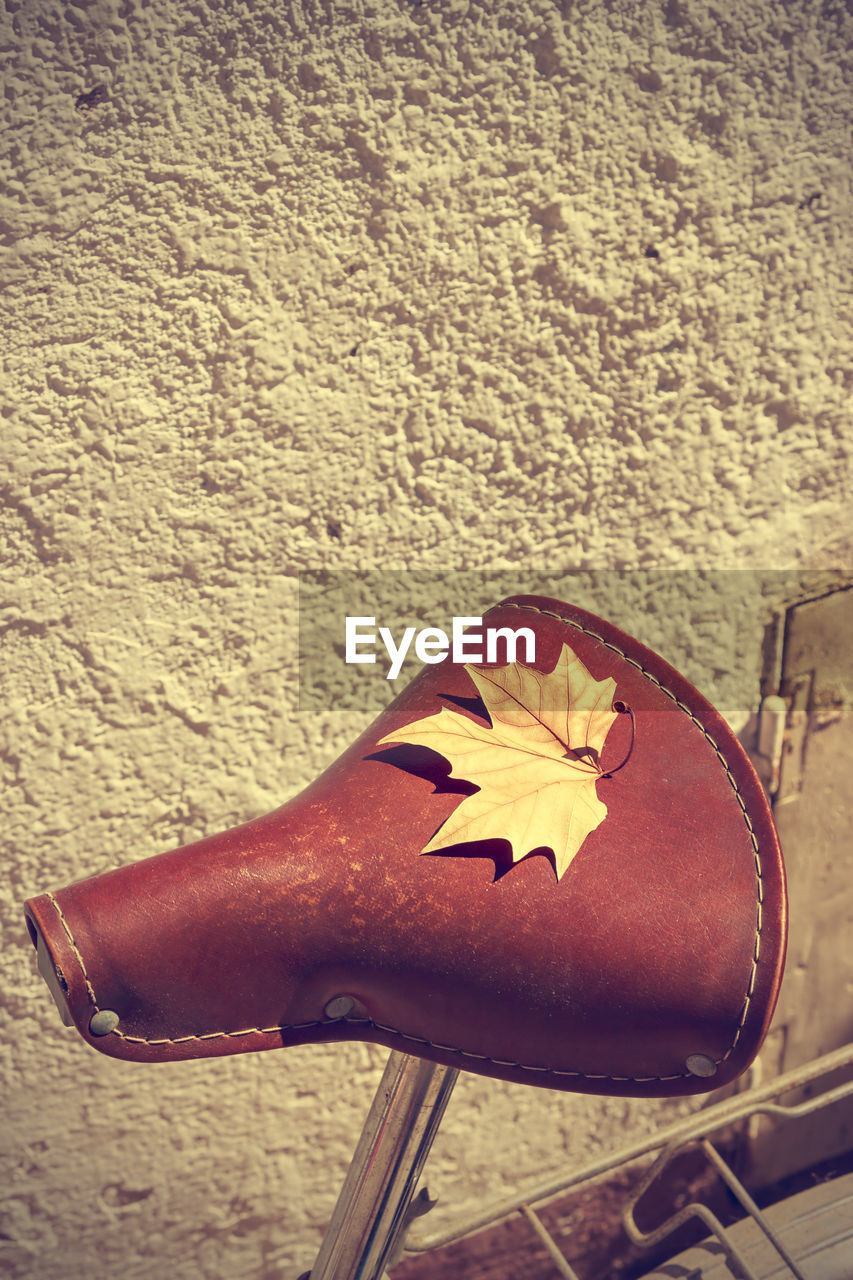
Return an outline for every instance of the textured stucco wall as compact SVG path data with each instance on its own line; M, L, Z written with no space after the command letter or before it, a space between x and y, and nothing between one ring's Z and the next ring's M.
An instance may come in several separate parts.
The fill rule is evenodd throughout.
M545 590L596 607L602 569L628 575L600 610L663 651L741 726L756 706L760 632L776 588L743 575L649 589L648 569L796 569L850 529L851 18L843 3L554 3L549 0L356 0L353 4L6 1L0 43L4 59L2 232L2 698L6 795L0 888L2 1067L5 1085L0 1270L17 1278L284 1277L308 1267L386 1055L355 1044L153 1068L102 1059L61 1026L35 969L20 910L25 896L198 837L278 805L330 762L365 721L358 708L297 709L297 575L305 569L503 570L500 590ZM645 1128L677 1107L567 1097L463 1076L439 1141L431 1186L461 1204ZM76 95L103 83L109 96L89 111L75 110ZM481 581L471 605L496 598ZM441 584L421 597L441 607Z

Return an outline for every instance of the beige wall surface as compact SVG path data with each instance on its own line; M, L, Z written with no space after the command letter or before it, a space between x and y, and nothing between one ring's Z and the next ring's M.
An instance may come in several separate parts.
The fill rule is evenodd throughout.
M851 529L851 56L853 20L845 4L619 0L354 0L350 3L6 0L0 32L3 72L0 510L4 820L0 903L4 1138L0 1147L0 1271L16 1280L292 1277L309 1266L386 1054L353 1044L152 1067L103 1058L62 1027L35 968L20 906L27 896L194 839L276 807L316 775L366 722L366 710L334 703L301 709L297 697L298 575L315 569L388 571L377 607L394 611L394 570L422 570L424 626L451 598L438 570L471 574L471 612L512 589L570 596L657 647L741 727L757 707L761 626L785 592L772 572L811 564ZM582 1159L691 1105L578 1098L463 1076L439 1139L430 1187L461 1208L567 1158ZM497 595L481 572L500 572Z

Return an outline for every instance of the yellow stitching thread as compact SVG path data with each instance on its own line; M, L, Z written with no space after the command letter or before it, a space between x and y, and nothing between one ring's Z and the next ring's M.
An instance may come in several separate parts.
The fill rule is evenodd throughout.
M415 1043L466 1058L523 1071L594 1080L609 1080L617 1082L640 1082L665 1081L687 1078L690 1072L664 1076L634 1077L584 1073L562 1069L524 1064L509 1060L502 1060L430 1041L426 1038L404 1033L395 1028L367 1019L337 1019L340 1024L367 1027L392 1035L405 1042ZM236 1032L220 1032L171 1038L148 1039L123 1033L117 1030L110 1033L129 1043L148 1045L154 1047L170 1044L182 1044L189 1041L257 1034L278 1034L289 1031L332 1025L326 1020L315 1020L301 1023L265 1028L251 1028Z
M96 1012L99 1012L93 988L88 975L82 955L77 946L69 926L59 905L52 893L48 892L45 896L50 900L59 917L70 944L80 966L91 1002Z
M756 925L754 954L742 1015L738 1024L731 1044L718 1063L726 1060L736 1047L746 1021L753 994L760 949L760 939L762 928L763 879L757 838L744 801L736 781L718 745L687 705L668 689L649 671L595 631L550 610L541 609L536 606L506 601L495 607L511 607L552 617L566 625L574 628L596 640L617 654L636 668L682 710L701 732L714 751L721 764L735 795L747 828L753 849L756 878Z

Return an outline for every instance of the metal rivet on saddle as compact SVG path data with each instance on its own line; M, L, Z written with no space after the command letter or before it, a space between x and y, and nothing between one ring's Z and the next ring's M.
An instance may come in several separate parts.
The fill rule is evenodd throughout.
M119 1022L119 1015L115 1012L111 1010L101 1010L93 1015L89 1023L89 1032L94 1036L103 1036L108 1034L115 1030Z
M332 1019L337 1019L344 1018L352 1012L355 1006L355 1002L353 998L342 995L335 997L329 1001L325 1007L324 1012L325 1016Z
M708 1055L700 1053L696 1053L688 1056L685 1064L689 1073L697 1077L706 1078L714 1076L717 1070L717 1065Z

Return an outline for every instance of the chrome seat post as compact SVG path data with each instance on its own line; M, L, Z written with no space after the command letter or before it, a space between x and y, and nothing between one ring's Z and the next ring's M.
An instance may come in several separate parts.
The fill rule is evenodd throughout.
M408 1222L407 1214L425 1161L431 1147L459 1071L392 1051L363 1129L316 1262L310 1273L310 1280L380 1280Z

